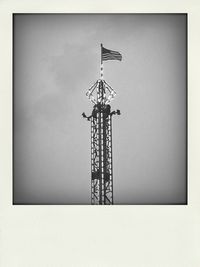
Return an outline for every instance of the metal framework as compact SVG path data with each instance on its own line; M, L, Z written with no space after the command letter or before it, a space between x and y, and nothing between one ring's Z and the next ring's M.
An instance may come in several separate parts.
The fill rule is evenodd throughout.
M109 104L116 94L116 92L102 79L100 79L88 90L86 94L90 100L94 105L92 113L90 116L86 116L84 112L82 116L91 122L91 204L104 205L110 205L114 204L113 199L113 177L112 154L112 116L116 114L120 116L120 110L114 111L111 112L111 107Z

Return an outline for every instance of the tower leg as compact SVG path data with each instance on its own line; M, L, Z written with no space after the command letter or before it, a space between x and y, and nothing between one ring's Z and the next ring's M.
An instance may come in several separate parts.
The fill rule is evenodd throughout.
M91 203L100 205L105 204L109 204L107 205L113 204L113 185L112 162L112 136L111 121L112 117L104 112L98 111L96 118L92 117L91 124L91 171L92 175L91 184Z

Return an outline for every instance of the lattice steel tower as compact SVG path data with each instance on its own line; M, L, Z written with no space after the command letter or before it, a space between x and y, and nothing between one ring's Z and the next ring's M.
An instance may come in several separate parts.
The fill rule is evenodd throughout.
M116 92L107 84L103 78L103 61L113 59L122 60L110 54L113 52L117 53L121 56L122 55L117 52L106 49L101 45L101 78L88 90L86 94L90 101L94 104L92 113L90 116L86 116L84 112L82 116L91 122L91 204L110 205L114 204L113 199L113 176L112 153L112 116L116 114L120 116L120 110L114 111L111 112L111 108L110 103L116 94ZM107 53L106 55L105 50Z

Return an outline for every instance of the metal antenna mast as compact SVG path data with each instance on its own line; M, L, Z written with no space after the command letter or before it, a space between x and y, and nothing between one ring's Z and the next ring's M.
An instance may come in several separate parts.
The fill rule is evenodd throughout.
M100 79L87 91L86 95L93 104L94 104L92 113L90 116L86 116L83 112L82 116L91 122L91 204L104 205L110 205L114 204L113 199L113 177L112 154L112 116L116 114L120 116L120 110L112 111L111 113L111 107L109 104L117 93L107 84L103 78L103 69L102 52L101 54L101 70ZM102 44L101 46L101 52L102 50Z

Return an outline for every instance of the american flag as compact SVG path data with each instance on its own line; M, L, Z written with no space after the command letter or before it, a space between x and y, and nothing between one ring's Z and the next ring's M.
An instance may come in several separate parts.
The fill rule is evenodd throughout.
M101 50L102 54L102 61L113 60L117 60L121 61L122 60L122 56L119 52L107 49L102 46L102 52Z

